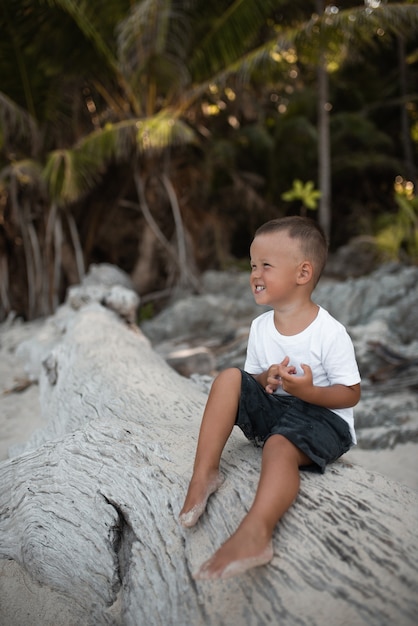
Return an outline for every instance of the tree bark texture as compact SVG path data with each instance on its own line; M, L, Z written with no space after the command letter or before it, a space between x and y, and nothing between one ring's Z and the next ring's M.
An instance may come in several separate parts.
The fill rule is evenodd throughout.
M60 313L59 331L46 352L40 336L32 340L27 352L35 369L37 358L43 361L39 382L42 412L47 424L16 456L0 465L0 558L17 560L38 582L65 593L78 603L80 622L86 625L163 626L205 626L278 624L320 626L324 624L359 626L415 626L418 612L418 544L417 531L418 493L381 476L338 461L322 475L303 473L299 497L277 527L274 537L274 557L272 563L227 581L195 582L191 574L235 529L252 502L258 480L261 454L236 430L225 448L221 468L227 479L209 501L207 511L195 527L186 531L177 520L191 473L198 431L206 396L193 382L177 374L153 351L147 339L134 327L100 304L89 304L76 312Z

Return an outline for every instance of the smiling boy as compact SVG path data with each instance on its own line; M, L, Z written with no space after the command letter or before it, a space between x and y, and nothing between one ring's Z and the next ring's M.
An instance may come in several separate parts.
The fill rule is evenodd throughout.
M271 310L256 318L251 326L244 369L230 368L219 373L212 386L202 419L192 476L184 504L179 517L181 525L192 527L204 512L209 496L217 490L223 481L219 468L222 451L234 425L238 425L249 440L262 447L261 473L253 504L235 532L195 574L196 579L227 578L244 572L250 568L268 563L273 557L272 536L277 523L296 498L300 483L300 469L324 472L327 464L336 460L356 442L352 409L360 399L360 377L351 340L344 327L325 310L312 300L312 293L324 268L327 256L327 242L321 229L313 220L297 216L271 220L257 230L250 249L251 265L250 283L256 303L270 306Z

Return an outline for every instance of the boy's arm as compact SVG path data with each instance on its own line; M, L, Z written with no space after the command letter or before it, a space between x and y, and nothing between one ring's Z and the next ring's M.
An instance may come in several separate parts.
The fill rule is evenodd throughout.
M285 391L306 402L331 409L349 408L355 406L359 401L361 392L360 387L360 383L349 386L338 384L324 387L314 386L313 381L311 367L303 363L301 366L304 372L303 376L296 376L289 372L287 368L280 366L281 386Z

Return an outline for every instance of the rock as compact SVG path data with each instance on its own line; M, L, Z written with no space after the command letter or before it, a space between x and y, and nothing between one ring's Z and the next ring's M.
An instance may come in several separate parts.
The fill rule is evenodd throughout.
M381 263L381 253L375 241L370 237L360 236L352 239L348 244L340 247L335 253L329 255L325 270L326 276L335 276L340 279L357 278L369 274L378 268Z
M91 264L88 269L88 272L82 281L82 284L89 287L100 285L106 287L111 287L116 285L124 287L131 290L134 290L133 282L127 273L115 266L107 263L100 264Z
M387 362L373 346L377 343L384 344L390 350L396 351L406 359L418 359L418 317L416 313L418 306L418 268L393 264L382 265L370 275L344 281L331 280L326 276L322 278L314 293L314 299L345 324L353 340L362 378L363 397L355 411L359 445L363 447L388 445L389 441L404 441L406 431L413 436L418 420L417 401L409 402L409 389L415 399L417 382L416 369L397 368L385 381L373 385L372 380L378 372L387 366ZM142 324L142 329L158 352L167 355L180 348L213 355L216 372L229 366L244 367L249 328L253 318L265 310L255 304L249 285L249 273L207 272L202 278L203 293L199 296L185 296L168 307L154 319ZM390 428L396 434L389 437L378 435L371 437L369 431L363 438L362 428L370 419L370 398L376 399L372 413L376 422L373 427ZM209 367L197 365L192 353L192 360L188 364L186 356L180 363L171 359L170 364L183 373L190 372L204 374L210 373ZM405 425L400 430L400 419Z
M76 310L91 302L99 302L117 313L128 322L132 323L136 323L137 312L140 301L138 294L133 291L132 284L128 276L118 268L106 264L98 265L91 265L87 274L80 285L70 287L67 293L66 303Z
M390 480L342 462L330 466L324 475L302 474L300 496L275 530L273 563L230 580L218 582L195 582L190 574L229 536L250 506L259 475L261 453L235 430L223 454L222 468L227 480L209 502L208 510L196 527L187 531L176 522L191 472L200 420L206 396L194 381L184 378L169 367L143 334L98 303L91 303L75 311L69 307L60 313L61 333L49 337L55 375L51 381L46 366L33 362L30 369L39 371L40 407L48 425L13 458L0 464L0 557L15 560L34 580L75 602L77 622L87 625L208 626L274 623L296 626L325 624L367 626L415 626L417 611L418 537L416 533L418 493ZM27 358L40 358L41 351L28 345Z
M325 308L345 325L349 327L368 324L375 320L382 320L387 322L389 330L403 343L407 343L416 339L418 332L418 318L410 314L409 306L417 306L418 300L418 267L403 266L399 264L388 264L381 267L368 276L341 282L320 281L314 295L317 302Z
M158 353L162 355L167 363L174 369L183 376L189 377L194 374L205 375L209 375L214 373L216 367L215 358L212 352L206 347L202 346L194 347L190 347L186 345L179 345L172 347L169 343L166 352L163 346L159 345L158 349Z
M418 267L410 267L397 264L386 264L368 276L340 282L326 278L321 279L314 293L314 299L346 326L355 341L362 374L368 375L372 361L376 364L376 357L368 345L368 340L386 341L396 349L400 344L408 353L408 345L418 345L418 317L414 314L418 306ZM186 296L174 302L153 319L142 323L141 328L155 347L164 342L193 342L195 347L199 341L208 347L208 341L225 348L230 343L235 343L238 336L243 337L248 330L252 319L267 309L256 306L250 290L248 273L207 272L202 279L202 288L207 291L198 296ZM243 362L246 353L244 343L241 356Z
M98 303L103 305L114 312L128 323L133 324L136 320L140 300L138 295L130 288L131 282L128 275L118 268L107 264L97 265L92 264L81 284L70 287L67 292L64 304L59 307L54 315L44 320L32 322L37 325L44 323L37 335L36 341L22 341L16 348L17 355L25 362L25 371L30 381L38 380L42 364L51 371L53 367L53 358L50 354L53 346L58 342L60 337L66 330L69 319L80 309L91 303Z
M238 302L224 293L220 295L207 294L199 295L193 295L177 301L165 309L153 319L142 323L141 328L152 342L160 343L170 338L175 338L178 342L191 337L210 339L215 336L224 341L234 336L236 331L237 323L240 319L246 320L255 316L255 308L247 305L246 301Z
M386 321L381 319L377 319L370 322L349 327L349 333L353 342L357 358L363 379L370 376L373 372L377 370L381 364L381 360L377 356L375 352L371 347L371 342L375 342L380 341L387 345L398 345L398 338L390 330Z

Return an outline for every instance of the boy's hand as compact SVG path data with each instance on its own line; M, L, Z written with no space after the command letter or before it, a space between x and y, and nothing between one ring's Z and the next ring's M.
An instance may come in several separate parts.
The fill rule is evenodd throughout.
M313 377L311 367L306 364L300 364L303 371L302 375L295 376L296 371L294 367L292 372L288 371L292 368L286 368L284 371L281 365L279 373L281 379L281 386L286 392L298 398L303 400L309 396L309 392L313 389Z
M296 373L296 368L293 366L289 366L290 357L285 357L280 364L275 364L270 367L267 372L267 383L265 388L266 392L270 393L274 393L280 385L286 391L288 391L282 382L286 379L295 375Z

